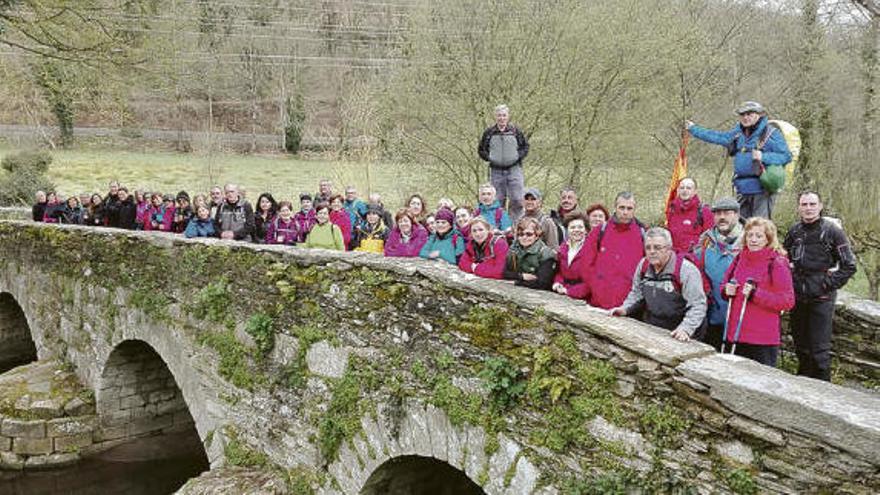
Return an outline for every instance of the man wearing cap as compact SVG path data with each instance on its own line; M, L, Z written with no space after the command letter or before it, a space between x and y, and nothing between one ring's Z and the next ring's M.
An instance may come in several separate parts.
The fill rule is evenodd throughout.
M798 214L801 220L791 227L786 236L783 245L788 253L791 264L796 298L796 304L790 315L790 325L798 359L798 374L827 381L831 378L832 319L834 313L837 290L845 285L857 269L856 261L845 232L834 222L822 216L823 205L818 193L807 190L798 196Z
M542 196L540 191L535 188L526 188L524 195L524 217L533 217L538 221L543 233L541 238L547 246L554 251L558 251L559 245L559 239L556 224L551 217L542 211Z
M739 217L740 205L734 198L724 197L713 202L711 209L714 220L713 228L703 233L694 247L694 259L704 275L704 288L708 297L708 327L704 341L720 350L724 326L726 322L727 302L721 295L721 284L725 273L742 246L743 227Z
M740 213L743 218L757 217L771 218L775 196L764 189L759 179L763 167L772 166L783 166L790 162L792 157L784 138L780 132L774 132L772 128L768 129L768 119L765 109L760 103L753 101L746 101L737 108L735 112L739 117L739 123L729 131L717 131L701 127L690 121L686 121L686 126L691 135L706 142L725 146L733 157L734 171L733 181L740 207Z
M522 216L524 176L523 174L522 161L529 152L529 145L523 133L515 126L509 123L509 108L503 104L497 106L494 111L495 123L484 131L478 146L478 153L481 159L489 163L490 171L490 182L495 187L500 204L504 207L505 201L509 201L508 206L508 214L514 224Z

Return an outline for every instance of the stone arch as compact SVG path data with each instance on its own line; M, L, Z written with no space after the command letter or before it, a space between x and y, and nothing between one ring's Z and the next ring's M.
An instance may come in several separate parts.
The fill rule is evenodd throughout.
M27 364L37 360L37 350L28 321L22 308L10 293L2 292L0 296L0 371L4 371L20 365Z
M359 493L363 495L485 495L485 491L468 477L465 473L443 461L428 457L410 455L392 458L381 465L371 474L366 483Z
M165 361L150 344L142 340L124 340L113 349L106 360L96 388L96 403L100 426L100 436L103 441L127 440L145 436L179 432L195 429L195 422L182 392L174 376Z
M328 466L328 471L335 483L320 492L325 494L348 493L382 493L361 491L387 478L387 473L399 473L396 465L400 463L414 467L435 467L443 463L446 471L453 470L481 488L486 495L542 493L547 487L537 488L540 471L527 457L517 442L500 433L493 442L482 427L465 424L454 426L443 410L419 400L411 399L402 408L379 404L377 415L369 414L361 418L362 432L341 447L337 460ZM496 442L498 446L487 453L487 446ZM386 473L372 478L384 468Z

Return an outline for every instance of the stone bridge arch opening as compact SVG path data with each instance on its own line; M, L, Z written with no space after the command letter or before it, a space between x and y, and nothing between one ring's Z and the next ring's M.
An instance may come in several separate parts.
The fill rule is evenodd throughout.
M104 366L97 391L96 400L102 440L107 441L125 441L154 435L177 434L198 439L194 421L175 378L161 356L146 342L139 340L126 340L119 344L110 354ZM207 466L207 456L203 446L199 451Z
M390 459L379 466L370 476L360 491L360 495L486 495L485 491L467 476L464 472L441 460L430 457L407 455Z
M37 361L37 351L27 319L21 307L13 296L9 293L3 292L0 296L0 373L7 371L15 367Z

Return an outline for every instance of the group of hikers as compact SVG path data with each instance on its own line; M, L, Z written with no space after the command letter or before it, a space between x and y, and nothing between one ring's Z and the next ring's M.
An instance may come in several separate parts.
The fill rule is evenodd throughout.
M836 223L823 217L820 195L809 190L798 195L799 220L782 239L770 217L775 195L763 190L751 161L764 161L766 166L783 166L790 157L785 141L763 131L768 117L759 103L747 102L736 109L740 122L729 132L710 131L687 122L688 130L698 138L727 146L734 157L736 198L721 197L710 204L701 201L694 178L681 178L666 211L666 226L647 227L637 219L635 194L626 191L618 193L610 210L598 202L584 207L573 187L560 190L558 207L546 213L540 190L524 187L522 166L529 149L525 134L509 122L509 110L504 104L495 108L495 123L485 131L478 144L478 155L490 164L490 181L479 186L475 208L441 198L432 212L421 194L412 194L401 208L389 212L376 192L363 201L351 185L338 194L329 180L321 180L316 194L301 194L297 207L290 201L277 202L269 192L258 195L255 210L237 185L214 186L207 195L130 192L113 181L107 194L63 198L38 191L32 216L37 221L179 233L189 237L209 237L269 244L370 252L392 257L418 257L452 265L480 277L512 281L516 285L565 295L616 316L630 316L669 330L672 339L704 341L722 352L729 352L775 367L781 339L781 312L791 311L791 329L799 362L798 374L830 380L831 323L836 293L857 270L845 232ZM749 162L748 170L738 170L739 155Z

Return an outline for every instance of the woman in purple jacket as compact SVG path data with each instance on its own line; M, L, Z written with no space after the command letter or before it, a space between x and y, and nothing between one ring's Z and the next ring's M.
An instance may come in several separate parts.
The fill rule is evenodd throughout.
M421 249L426 242L428 237L427 230L419 223L415 219L410 211L406 208L401 208L395 215L395 226L390 233L385 243L384 250L385 256L392 257L418 257Z

